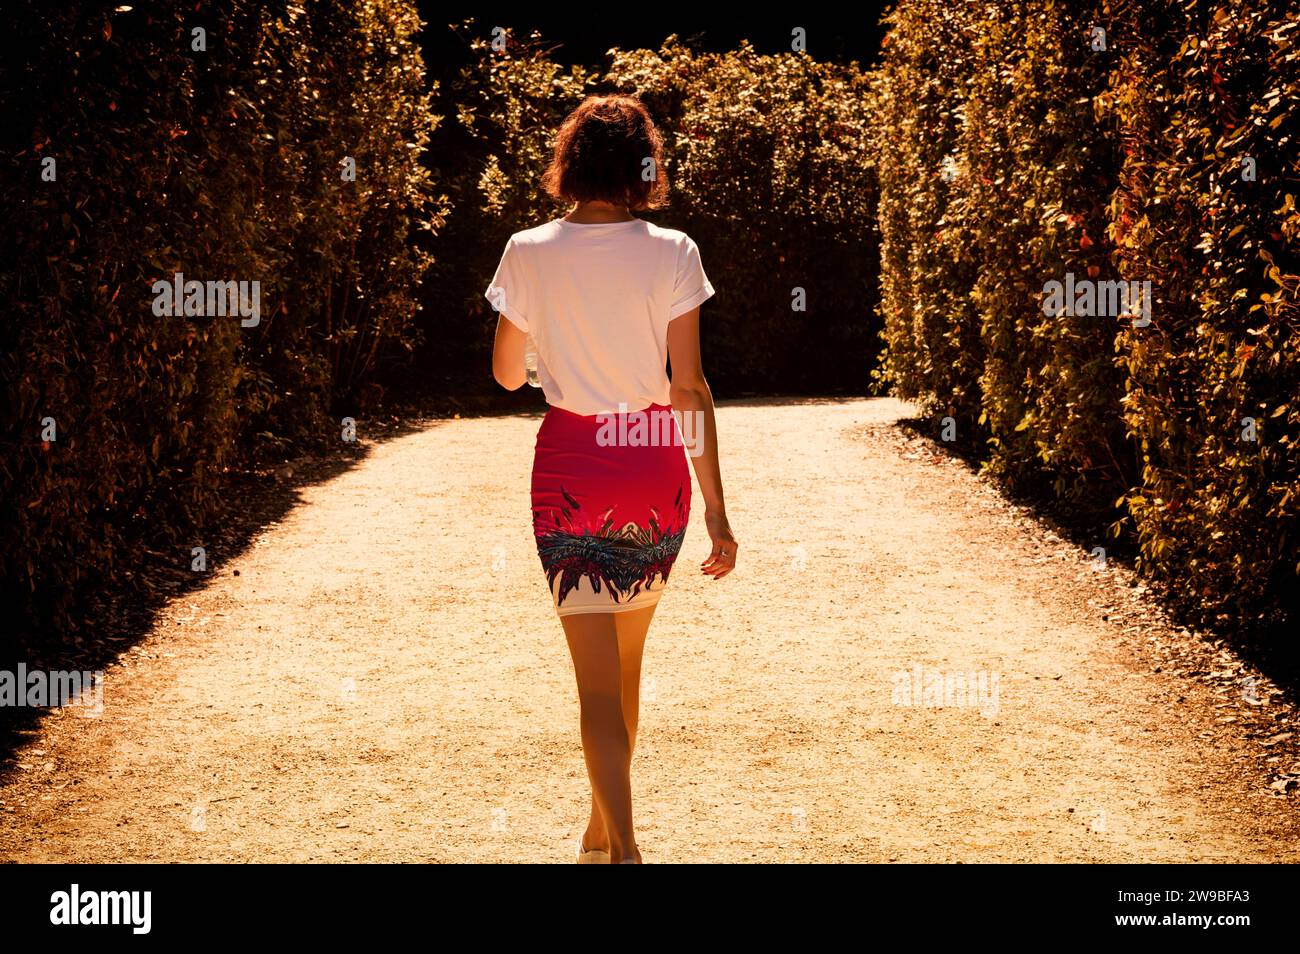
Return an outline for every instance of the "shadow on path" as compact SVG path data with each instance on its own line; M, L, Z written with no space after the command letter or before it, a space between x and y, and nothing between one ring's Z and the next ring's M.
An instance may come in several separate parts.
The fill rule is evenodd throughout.
M1240 657L1256 667L1286 692L1290 701L1300 700L1300 643L1294 639L1294 626L1280 620L1257 625L1223 614L1212 615L1190 603L1175 590L1156 581L1145 578L1154 599L1169 618L1180 625L1201 629L1219 638ZM1055 496L1046 485L1020 492L999 485L999 491L1006 499L1028 511L1036 520L1088 553L1098 546L1105 547L1105 560L1114 561L1136 573L1137 548L1131 538L1117 539L1106 533L1106 521L1072 508ZM896 426L907 433L926 442L933 452L959 460L973 475L980 472L978 449L969 445L935 440L933 422L919 417L898 420Z

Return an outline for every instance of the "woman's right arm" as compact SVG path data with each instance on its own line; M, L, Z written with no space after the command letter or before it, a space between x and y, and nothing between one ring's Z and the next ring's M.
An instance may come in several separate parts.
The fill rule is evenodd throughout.
M526 334L521 330L503 314L499 314L495 336L492 361L494 378L502 387L513 391L521 387L527 381L527 373L524 364L524 357Z
M670 320L668 327L667 343L672 370L670 400L673 409L682 415L684 429L695 445L689 448L696 476L705 504L706 529L712 542L712 552L701 566L702 572L716 579L726 575L735 567L738 546L727 519L718 456L714 405L711 391L703 374L699 338L700 308L696 307Z

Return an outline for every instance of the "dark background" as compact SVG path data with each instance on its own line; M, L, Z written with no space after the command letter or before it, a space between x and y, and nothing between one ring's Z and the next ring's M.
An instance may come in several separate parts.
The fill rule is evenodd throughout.
M503 17L498 8L491 13L466 13L429 0L417 0L420 15L427 23L423 44L426 66L433 77L469 62L469 52L463 41L454 36L446 25L474 15L477 29L487 39L498 24L523 39L534 29L541 31L542 39L559 44L552 57L565 64L602 64L607 49L658 49L665 38L675 32L686 45L701 51L715 52L735 49L742 38L751 41L759 55L790 51L791 31L796 25L807 30L808 49L818 60L857 61L866 69L877 61L884 32L880 20L887 3L865 3L853 11L825 12L781 18L738 15L735 8L702 15L692 11L658 10L638 19L623 19L609 13L620 9L613 4L599 11L520 10Z

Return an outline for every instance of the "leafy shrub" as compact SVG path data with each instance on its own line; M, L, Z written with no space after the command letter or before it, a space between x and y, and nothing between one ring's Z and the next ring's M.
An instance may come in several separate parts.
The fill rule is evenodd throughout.
M888 348L880 375L903 395L923 400L936 417L953 417L962 440L969 440L972 426L979 414L978 378L983 349L970 295L977 267L969 247L969 224L950 217L954 192L945 179L951 177L961 132L972 45L973 12L969 6L947 4L939 0L922 0L901 6L889 19L886 55L875 76L877 111L875 162L880 185L881 305Z
M1297 191L1300 184L1300 19L1296 5L1262 2L1214 3L1183 1L1126 6L1118 27L1142 39L1123 50L1103 112L1118 128L1125 155L1110 212L1116 259L1127 272L1149 276L1161 290L1151 327L1122 330L1117 342L1127 379L1122 418L1139 443L1142 481L1122 501L1140 543L1144 566L1163 578L1180 582L1187 594L1234 614L1255 615L1279 606L1294 614L1300 603L1300 446L1300 329ZM1248 418L1255 422L1256 441L1244 440ZM1254 163L1254 181L1245 176L1247 158Z
M1104 515L1113 533L1138 543L1140 568L1208 612L1271 616L1296 612L1300 568L1297 376L1296 127L1300 117L1296 16L1264 1L1157 0L1067 5L1038 0L950 8L933 0L906 0L897 7L875 84L883 120L875 146L881 184L882 302L888 351L881 374L899 394L919 400L929 416L951 412L965 427L989 470L1012 486L1047 486L1090 520ZM1080 279L1152 282L1151 324L1135 327L1132 315L1087 317L1044 313L1044 284L1071 272ZM1242 440L1245 417L1255 420L1258 442ZM1256 181L1241 176L1244 156L1256 163ZM1105 30L1106 50L1093 49L1094 29Z
M0 596L17 626L53 638L83 622L87 598L106 584L138 585L137 566L153 552L175 566L188 566L191 546L222 514L222 476L261 435L284 447L308 445L338 431L325 417L334 401L345 401L385 348L402 344L415 307L411 289L428 256L406 241L410 228L437 226L418 152L434 122L425 97L412 8L396 0L375 0L355 7L337 0L301 6L226 0L197 7L162 4L118 8L25 0L9 8L10 52L0 66L0 98L4 111L0 204L7 226L0 240L0 290L11 312L0 330L0 391L5 409L0 477ZM155 318L152 284L177 272L191 279L261 281L261 324L243 329L236 318ZM346 154L357 157L357 182L343 183L336 163ZM43 443L41 422L50 417L58 439ZM42 180L45 158L55 159L56 180ZM206 30L206 51L193 49L195 28Z

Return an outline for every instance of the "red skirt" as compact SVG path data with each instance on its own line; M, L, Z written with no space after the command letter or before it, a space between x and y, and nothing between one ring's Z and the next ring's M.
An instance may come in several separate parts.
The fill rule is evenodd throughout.
M629 611L657 604L681 546L689 516L691 484L682 433L669 405L652 405L642 411L584 416L551 405L537 433L531 488L533 523L537 549L558 614Z

